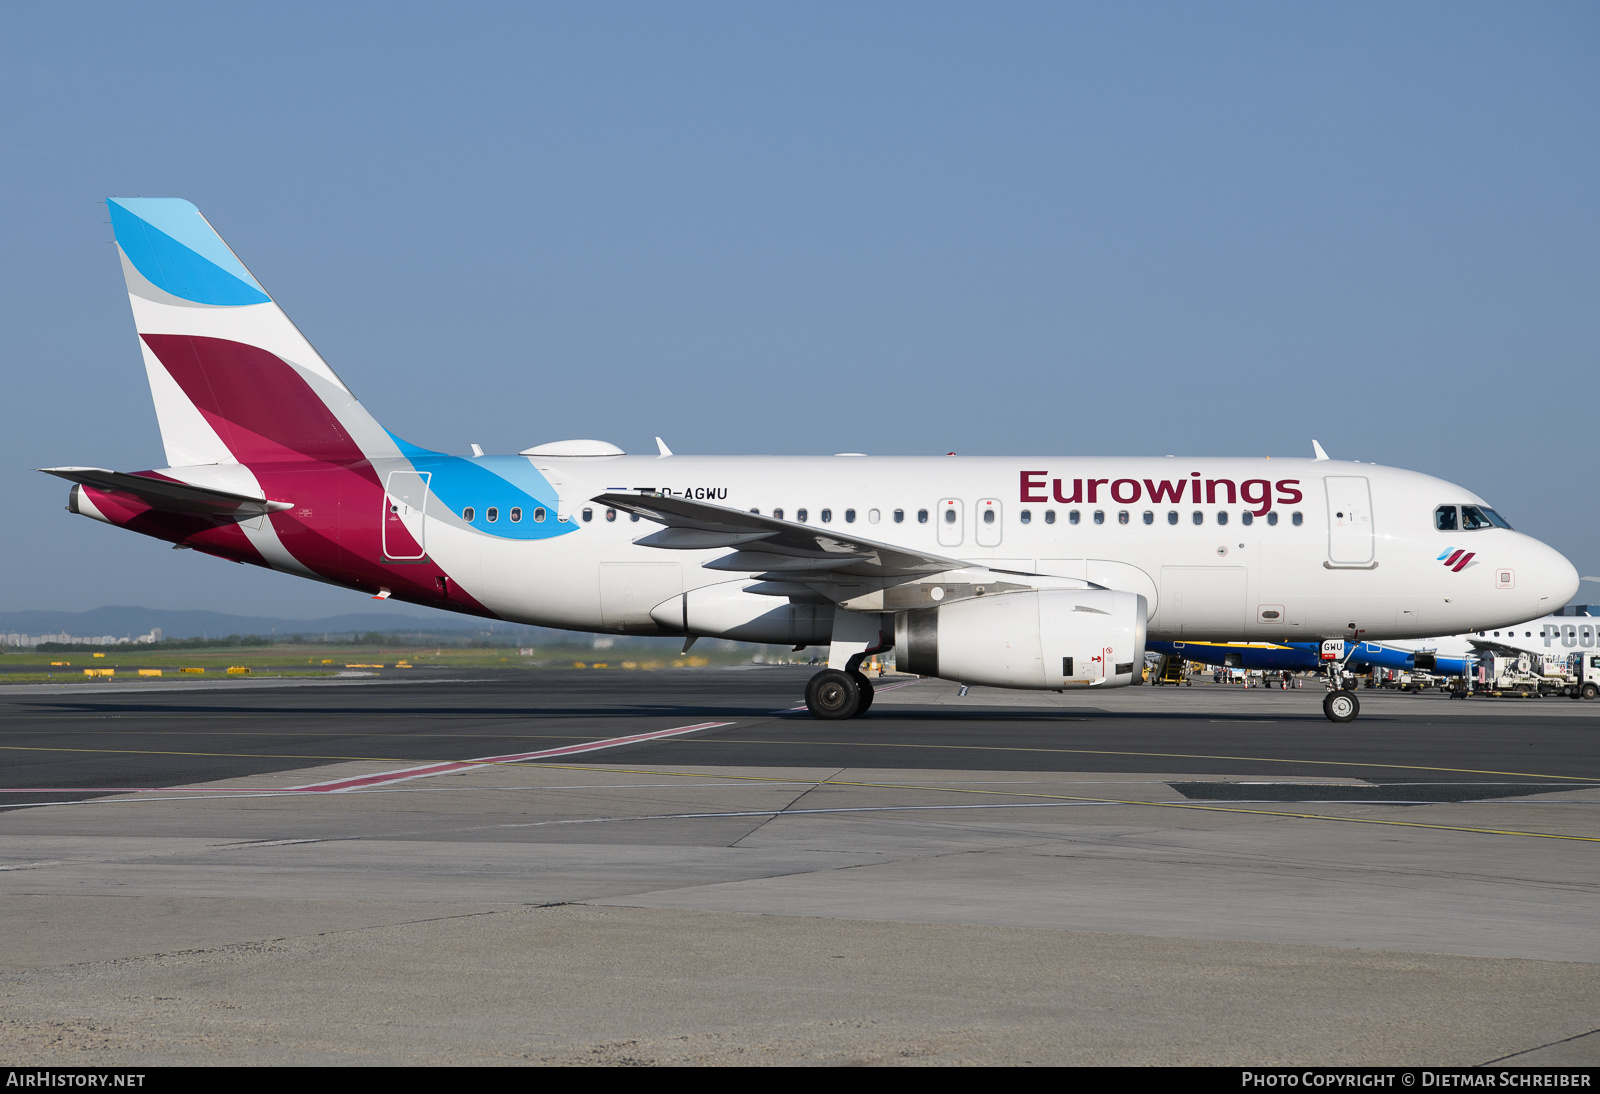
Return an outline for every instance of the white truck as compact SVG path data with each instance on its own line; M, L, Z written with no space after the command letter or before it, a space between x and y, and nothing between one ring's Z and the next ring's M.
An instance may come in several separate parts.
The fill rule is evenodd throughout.
M1570 654L1543 654L1521 653L1514 655L1487 653L1480 658L1476 691L1495 696L1513 695L1526 698L1561 695L1573 698L1594 699L1600 696L1600 653L1583 651Z
M1590 700L1600 698L1600 652L1583 651L1570 654L1558 660L1565 663L1560 667L1564 670L1559 677L1547 674L1552 686L1550 693Z

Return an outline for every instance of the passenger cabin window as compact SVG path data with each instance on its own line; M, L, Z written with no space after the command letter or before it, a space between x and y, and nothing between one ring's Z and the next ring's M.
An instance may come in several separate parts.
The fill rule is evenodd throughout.
M820 514L820 518L823 523L830 523L832 518L832 510L829 508L824 508Z
M1220 525L1226 525L1228 522L1228 513L1225 511L1219 511L1217 514L1217 523Z
M1098 525L1103 524L1105 516L1103 510L1095 510L1093 516L1094 523Z
M1080 522L1080 511L1076 510L1071 510L1068 514L1068 520L1069 524L1076 525Z
M1020 522L1025 525L1031 523L1031 511L1025 509L1020 511Z
M808 510L805 508L801 508L797 510L796 518L799 523L806 523L808 516Z
M498 509L495 507L489 507L486 511L486 520L491 523L497 522L498 517Z
M1170 525L1176 525L1179 521L1179 514L1175 511L1169 511L1167 514L1167 523Z
M591 522L593 518L593 510L588 508L582 510L581 514L583 522Z
M1154 515L1152 511L1144 511L1142 515L1143 524L1150 525L1154 524Z
M1267 523L1271 526L1275 526L1278 522L1278 512L1272 511L1267 514Z
M475 519L475 509L469 506L463 509L462 516L463 520L470 523Z
M774 509L772 514L775 520L784 520L784 511L781 507Z
M1118 523L1122 525L1127 525L1130 521L1130 516L1129 512L1125 510L1118 511Z
M640 515L636 512L632 512L628 515L631 522L637 522L641 519Z
M1454 505L1438 507L1435 512L1435 521L1436 529L1442 531L1454 531L1458 529L1457 518L1457 511Z
M617 512L615 509L609 508L605 512L605 520L609 522L614 522L616 518Z
M919 509L917 515L918 523L926 524L929 518L928 510L924 509Z
M509 513L509 517L512 522L520 522L522 518L522 509L519 507L513 507Z
M537 523L542 523L546 518L547 512L544 507L536 507L533 512L533 520ZM518 514L513 519L520 519ZM512 513L517 514L519 511L515 510Z
M1291 523L1296 526L1299 526L1303 524L1303 514L1299 511L1292 512Z
M905 514L903 509L898 509L898 508L893 511L893 519L894 523L903 523Z
M856 519L856 510L852 508L845 511L845 523L854 523Z
M994 524L995 516L993 509L986 509L982 515L983 523L990 525Z
M944 519L945 523L950 524L956 523L957 515L954 509L946 509L944 512Z
M1197 526L1203 524L1203 513L1200 511L1194 511L1192 515L1192 523Z
M1247 510L1241 513L1241 523L1247 526L1253 524L1254 516L1253 512Z
M1052 525L1056 522L1056 514L1054 510L1046 510L1045 515L1045 523Z

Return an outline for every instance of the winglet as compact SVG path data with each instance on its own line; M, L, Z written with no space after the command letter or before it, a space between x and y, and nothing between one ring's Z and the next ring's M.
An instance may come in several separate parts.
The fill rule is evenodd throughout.
M657 444L659 452L659 457L669 457L674 454L660 436L656 436L655 440Z
M1317 440L1313 439L1312 443L1314 451L1314 459L1317 461L1328 461L1330 458Z

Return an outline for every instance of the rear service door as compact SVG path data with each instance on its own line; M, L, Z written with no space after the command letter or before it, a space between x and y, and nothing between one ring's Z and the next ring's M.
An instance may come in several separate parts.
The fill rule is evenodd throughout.
M388 475L382 516L382 544L385 558L394 561L415 561L424 558L426 553L426 530L425 511L431 474L411 471L394 471Z

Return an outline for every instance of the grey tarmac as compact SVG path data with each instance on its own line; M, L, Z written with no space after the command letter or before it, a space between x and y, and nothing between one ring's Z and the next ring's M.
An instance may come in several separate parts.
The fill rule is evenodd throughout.
M795 713L801 669L739 672L509 674L392 686L386 679L287 689L0 694L0 897L8 938L0 953L0 1041L8 1060L29 1065L204 1063L1066 1063L1363 1064L1600 1063L1599 768L1591 703L1482 702L1363 692L1363 719L1344 727L1321 719L1318 693L1146 688L1092 696L1019 696L894 679L864 720L821 724ZM728 723L676 737L530 761L464 764L712 722Z

